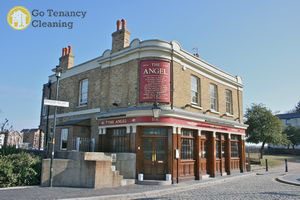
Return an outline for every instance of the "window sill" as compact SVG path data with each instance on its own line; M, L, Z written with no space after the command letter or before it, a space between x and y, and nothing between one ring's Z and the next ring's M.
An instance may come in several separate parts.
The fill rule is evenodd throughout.
M209 109L210 112L215 114L219 114L221 113L213 109Z
M191 102L190 107L197 109L202 110L203 108L197 104L193 103L192 104Z
M78 105L77 108L87 107L87 104L81 104L83 105Z
M234 117L234 115L226 112L224 115L225 116L230 117Z

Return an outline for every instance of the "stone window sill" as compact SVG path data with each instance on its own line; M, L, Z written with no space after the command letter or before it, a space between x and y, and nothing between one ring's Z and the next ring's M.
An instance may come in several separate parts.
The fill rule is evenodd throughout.
M234 117L234 115L226 112L224 115L225 116L230 117Z
M196 104L192 103L191 102L190 107L201 110L204 109L200 106Z
M209 109L210 112L215 114L219 114L221 113L213 109Z

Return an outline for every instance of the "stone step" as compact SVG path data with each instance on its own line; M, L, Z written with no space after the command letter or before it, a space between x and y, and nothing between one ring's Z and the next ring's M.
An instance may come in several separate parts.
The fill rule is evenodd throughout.
M200 178L205 179L209 179L210 176L207 174L206 175L202 175L202 177Z
M112 171L116 171L116 166L112 165L111 168Z
M172 183L171 179L170 181L158 180L144 180L142 181L137 181L137 184L144 185L171 185Z
M124 179L122 180L121 181L121 186L131 185L135 184L136 180L134 179Z

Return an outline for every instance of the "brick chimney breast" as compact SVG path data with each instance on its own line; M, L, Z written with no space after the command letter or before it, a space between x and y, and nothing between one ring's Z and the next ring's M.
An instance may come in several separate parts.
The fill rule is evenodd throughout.
M74 57L72 52L72 48L73 47L70 46L62 48L62 55L59 59L59 65L61 68L63 72L73 67L74 65Z
M113 34L112 32L112 53L119 51L129 46L130 44L130 33L127 28L126 25L126 20L124 19L120 19L122 20L117 20L116 26L117 24L116 30Z

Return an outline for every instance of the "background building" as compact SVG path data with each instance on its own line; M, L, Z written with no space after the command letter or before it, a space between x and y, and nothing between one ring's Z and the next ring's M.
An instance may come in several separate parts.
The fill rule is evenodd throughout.
M243 124L243 104L242 99L243 87L241 77L233 76L182 49L179 43L174 41L168 42L156 39L142 41L138 39L130 40L130 33L127 28L125 20L117 21L117 29L112 35L112 49L104 51L102 55L79 65L74 66L74 55L71 46L62 49L62 55L59 60L59 68L62 72L59 86L58 99L70 102L70 108L58 108L57 120L56 151L70 151L75 150L109 152L135 155L133 168L135 179L141 172L145 179L165 179L166 174L170 174L173 182L190 179L199 179L208 175L212 177L237 172L243 172L245 168L245 149L244 142L246 125ZM44 107L41 128L50 136L53 123L53 108ZM43 98L54 99L55 90L57 82L55 75L49 75L49 83L44 85Z
M44 134L42 131L41 133L39 129L24 129L20 132L23 134L23 142L26 147L27 145L27 148L31 149L40 150L38 149L43 150L44 148Z

